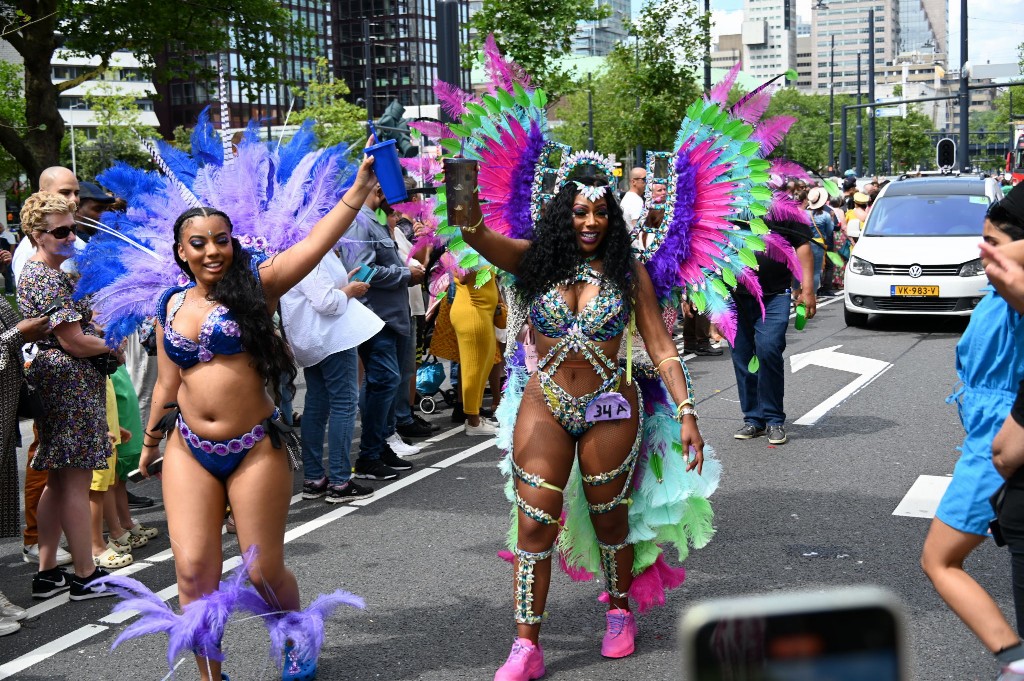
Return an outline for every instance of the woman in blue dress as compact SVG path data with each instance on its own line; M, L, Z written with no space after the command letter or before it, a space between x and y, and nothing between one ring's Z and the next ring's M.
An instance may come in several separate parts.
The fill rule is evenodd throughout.
M1024 317L1016 311L990 286L985 296L975 309L969 324L956 349L956 369L962 384L949 401L956 402L966 434L951 482L937 509L922 551L920 564L941 597L1003 665L1024 658L1024 646L994 600L963 568L964 559L989 537L989 524L995 516L989 500L1004 481L992 463L992 442L1011 410L1019 385L1024 378ZM988 210L983 229L984 242L994 246L1024 239L1024 225L997 203Z

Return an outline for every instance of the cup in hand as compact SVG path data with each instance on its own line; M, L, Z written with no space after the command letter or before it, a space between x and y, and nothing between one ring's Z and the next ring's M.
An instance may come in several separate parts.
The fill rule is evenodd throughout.
M365 154L375 157L373 169L382 190L388 203L392 205L406 201L408 196L403 177L395 140L387 140L373 145L364 149Z
M478 165L477 161L464 158L444 158L443 163L445 179L448 224L464 228L473 226L472 218L470 214L470 207L473 195L476 191L477 187Z

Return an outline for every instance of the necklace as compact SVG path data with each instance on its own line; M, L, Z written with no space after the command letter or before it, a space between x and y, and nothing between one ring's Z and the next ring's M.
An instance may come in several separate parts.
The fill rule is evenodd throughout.
M202 308L207 308L217 303L217 301L204 297L200 299L196 295L190 299L186 296L186 301L191 305L195 307Z

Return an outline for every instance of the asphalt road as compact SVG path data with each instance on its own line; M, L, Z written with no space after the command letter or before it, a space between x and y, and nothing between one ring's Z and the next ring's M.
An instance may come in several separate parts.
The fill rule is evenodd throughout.
M963 434L954 408L944 403L955 382L953 350L966 322L951 319L878 321L865 329L846 328L840 303L823 307L804 332L790 330L788 356L840 345L835 351L892 364L883 373L810 426L790 425L790 443L772 449L764 439L740 443L731 436L741 423L730 356L691 360L705 439L716 447L725 466L721 486L713 498L717 535L707 547L690 555L687 582L670 596L668 606L641 617L637 652L630 658L609 662L598 655L604 624L598 584L577 584L555 577L544 634L548 678L569 680L682 679L675 632L680 613L696 600L749 593L867 583L885 586L903 598L909 622L908 650L916 679L990 679L997 671L991 657L938 598L917 565L928 519L892 515L919 475L949 475ZM507 655L513 634L509 565L496 558L506 532L509 507L503 496L497 449L452 429L446 412L432 417L445 427L416 462L417 468L393 484L375 483L377 495L357 506L330 507L319 501L295 501L290 512L287 558L307 602L316 593L342 588L364 596L368 609L341 611L328 624L320 679L488 680ZM126 624L109 620L112 599L60 604L25 621L23 631L0 640L0 679L161 679L168 673L164 639L134 640L111 652L110 645ZM233 623L225 634L226 670L234 681L275 678L261 623L251 620ZM858 377L856 373L812 365L791 374L788 361L786 407L791 424ZM968 568L1009 612L1011 605L1008 553L987 543L969 559ZM21 561L17 541L0 543L0 592L28 607L32 567ZM165 533L136 554L139 579L157 591L175 584ZM137 516L144 522L165 528L160 507ZM174 678L198 678L191 660L184 662ZM159 497L159 483L147 482L135 491ZM225 558L238 554L231 536L225 538Z

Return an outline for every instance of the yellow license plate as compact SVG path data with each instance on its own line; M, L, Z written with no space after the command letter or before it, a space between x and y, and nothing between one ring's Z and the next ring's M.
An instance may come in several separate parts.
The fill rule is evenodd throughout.
M891 286L891 296L918 297L937 297L940 295L939 290L939 286L904 286Z

